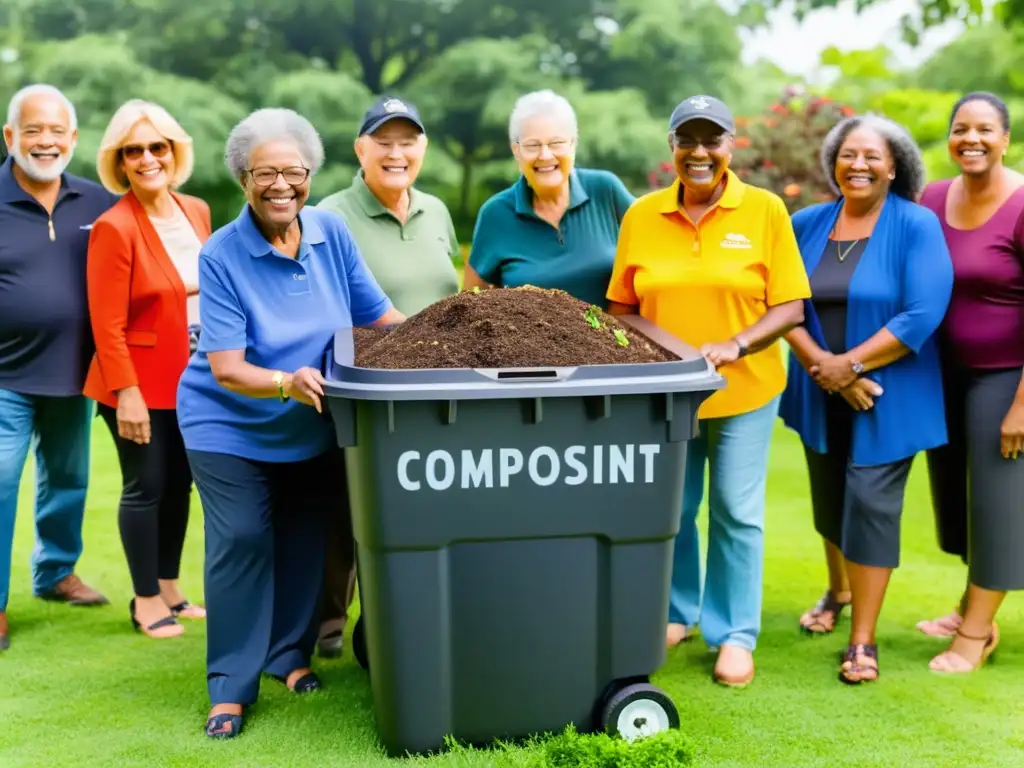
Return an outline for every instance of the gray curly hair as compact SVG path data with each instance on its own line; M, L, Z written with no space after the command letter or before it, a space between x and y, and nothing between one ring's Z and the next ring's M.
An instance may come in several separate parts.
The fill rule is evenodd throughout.
M906 130L896 122L877 115L869 114L849 117L840 122L830 130L823 143L820 156L822 169L829 185L834 194L841 197L841 192L835 179L835 169L839 151L847 138L855 129L864 128L873 131L886 141L895 166L895 177L891 184L891 191L901 197L916 202L925 186L925 167L920 148Z
M263 108L253 112L234 127L228 136L225 149L225 162L232 176L237 179L242 178L248 168L251 155L256 148L273 141L284 140L293 142L312 175L321 169L325 155L322 140L310 121L293 110L278 108Z

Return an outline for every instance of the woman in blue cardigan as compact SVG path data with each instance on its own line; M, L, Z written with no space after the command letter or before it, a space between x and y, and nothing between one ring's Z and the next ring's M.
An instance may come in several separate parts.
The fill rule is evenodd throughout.
M879 674L875 630L891 571L898 565L900 522L906 483L914 455L947 442L941 374L935 333L943 319L952 292L953 270L939 221L933 212L915 203L925 183L920 149L900 126L877 116L856 116L839 123L827 136L821 154L823 168L839 200L806 208L793 216L794 228L811 285L812 298L806 302L804 324L787 335L791 350L787 387L779 410L785 424L797 432L805 446L816 529L825 540L830 586L823 599L800 620L804 630L813 633L833 632L842 608L852 602L852 630L839 679L851 684L877 680Z

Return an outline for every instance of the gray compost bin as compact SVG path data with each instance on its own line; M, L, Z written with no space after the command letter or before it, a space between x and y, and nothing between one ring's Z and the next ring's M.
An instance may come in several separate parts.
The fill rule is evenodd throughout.
M473 745L561 730L571 722L582 732L605 728L631 738L680 724L674 703L648 680L663 664L674 537L679 527L687 443L696 434L698 406L725 382L697 352L636 316L626 321L684 359L674 362L565 368L381 370L354 367L352 329L339 332L326 360L327 399L340 446L345 447L358 563L361 615L354 628L353 650L361 665L369 670L379 737L390 756L441 749L447 734Z

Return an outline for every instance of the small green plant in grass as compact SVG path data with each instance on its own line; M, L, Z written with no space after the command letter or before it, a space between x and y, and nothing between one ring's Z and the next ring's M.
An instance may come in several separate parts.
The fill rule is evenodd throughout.
M480 749L459 744L449 737L446 741L445 751L435 759L448 768L459 768L477 764L476 760L487 754L499 755L511 765L524 768L684 768L692 763L696 750L691 740L681 730L670 730L631 742L605 733L581 734L570 724L561 734L530 738L517 747L509 743L499 741L489 748Z
M587 735L579 734L571 724L564 732L544 743L543 748L543 765L553 768L678 768L691 764L696 750L689 738L679 730L672 729L632 742L604 733Z

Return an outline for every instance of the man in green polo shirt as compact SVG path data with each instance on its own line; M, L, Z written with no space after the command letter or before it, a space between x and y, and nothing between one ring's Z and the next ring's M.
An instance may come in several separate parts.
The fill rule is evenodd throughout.
M441 199L412 188L423 162L428 140L416 107L396 98L380 98L366 112L354 146L361 168L350 187L325 198L316 206L338 214L345 220L370 271L396 308L408 317L459 290L459 279L452 259L460 250L450 213ZM354 548L350 518L336 519L329 534L324 586L324 599L318 645L322 657L338 657L342 651L342 637L355 585Z
M374 103L364 117L355 146L361 169L350 187L324 198L317 206L341 215L345 220L372 274L397 308L408 317L437 301L459 291L458 276L452 260L459 248L450 213L442 200L412 187L422 166L427 146L425 130L415 106L395 98L385 97Z

